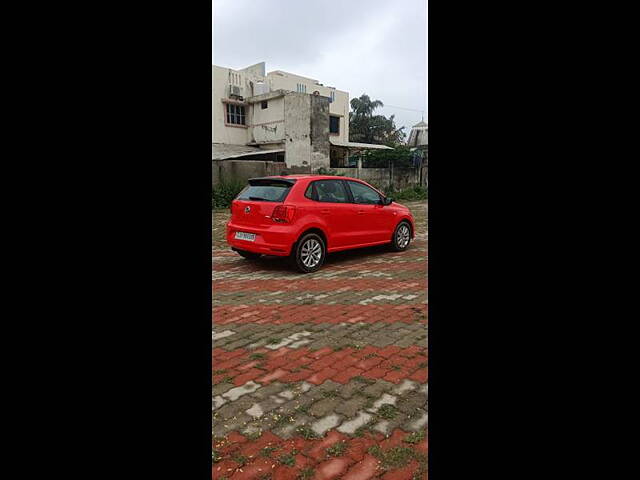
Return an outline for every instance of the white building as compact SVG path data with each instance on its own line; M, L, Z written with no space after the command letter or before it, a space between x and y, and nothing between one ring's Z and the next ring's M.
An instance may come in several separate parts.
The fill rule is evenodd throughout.
M329 168L331 159L342 159L355 150L390 148L380 145L349 143L349 93L329 86L325 86L317 80L281 71L265 72L265 63L263 62L238 70L213 65L212 75L213 151L213 160L235 159L284 161L289 170L303 172L313 172L322 167Z

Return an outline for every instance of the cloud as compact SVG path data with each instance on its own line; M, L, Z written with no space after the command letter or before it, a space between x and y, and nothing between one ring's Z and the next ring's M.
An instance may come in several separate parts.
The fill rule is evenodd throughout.
M317 79L324 84L348 91L353 98L365 93L388 104L419 110L427 109L426 90L426 0L356 0L330 1L322 4L300 0L257 1L253 0L214 0L213 62L217 65L240 68L262 61L266 62L267 71L283 70ZM420 113L385 106L380 112L386 115L396 114L396 124L406 126L407 130L420 120Z

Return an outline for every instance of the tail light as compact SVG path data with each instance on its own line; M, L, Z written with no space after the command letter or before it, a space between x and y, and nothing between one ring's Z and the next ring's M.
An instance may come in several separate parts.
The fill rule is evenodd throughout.
M273 211L272 216L273 221L280 223L292 223L295 213L295 207L290 205L277 205Z

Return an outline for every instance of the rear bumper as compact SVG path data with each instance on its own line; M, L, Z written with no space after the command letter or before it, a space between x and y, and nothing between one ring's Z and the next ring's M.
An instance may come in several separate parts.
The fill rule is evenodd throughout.
M278 256L289 256L291 247L296 237L291 226L287 225L274 225L266 229L234 224L230 221L226 226L226 240L228 245L235 250L243 250L255 253ZM237 231L256 234L255 241L240 240L234 238Z

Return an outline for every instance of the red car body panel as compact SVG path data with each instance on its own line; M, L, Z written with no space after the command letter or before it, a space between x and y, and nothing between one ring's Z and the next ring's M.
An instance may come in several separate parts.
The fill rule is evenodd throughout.
M362 180L345 177L317 175L292 175L265 177L271 179L295 180L283 202L276 202L241 200L233 200L231 207L231 218L226 227L226 239L231 248L269 255L282 256L290 255L292 247L302 234L313 229L321 231L326 241L327 252L333 252L390 243L396 226L403 220L410 222L413 239L415 232L413 216L407 207L394 202L389 205L320 202L306 197L305 193L310 183L319 180L343 180L361 183L375 190L383 197L382 193ZM280 223L273 220L274 209L279 206L295 207L295 212L290 222ZM235 238L236 232L255 233L255 241L250 241Z

